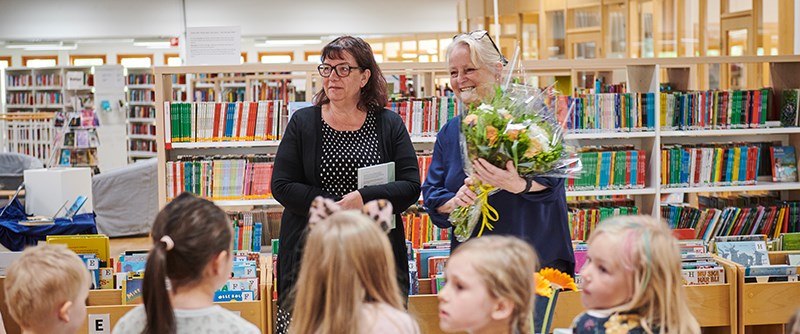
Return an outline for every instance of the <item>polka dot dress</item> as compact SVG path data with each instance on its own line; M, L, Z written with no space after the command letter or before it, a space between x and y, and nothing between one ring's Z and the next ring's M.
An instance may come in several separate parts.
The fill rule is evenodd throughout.
M323 189L336 196L343 196L357 189L357 170L362 167L380 164L380 155L378 147L378 138L376 128L376 113L369 111L365 121L360 129L352 131L338 131L332 128L323 119L322 132L323 136L321 176Z

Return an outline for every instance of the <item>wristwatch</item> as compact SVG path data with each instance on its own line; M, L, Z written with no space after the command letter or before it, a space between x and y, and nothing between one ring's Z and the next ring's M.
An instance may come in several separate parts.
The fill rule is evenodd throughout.
M529 192L532 187L532 185L533 179L528 177L522 177L524 178L526 182L526 186L524 190L520 192L516 193L519 194L523 194Z

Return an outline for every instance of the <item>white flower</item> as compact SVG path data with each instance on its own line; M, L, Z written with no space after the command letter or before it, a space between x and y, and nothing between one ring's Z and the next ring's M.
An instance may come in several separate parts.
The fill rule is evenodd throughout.
M534 122L528 126L528 136L532 141L536 141L541 145L542 151L547 152L551 151L550 142L550 136L546 131L536 124Z
M494 107L488 104L484 103L483 103L477 108L480 110L488 112L490 111L494 111Z
M509 114L509 111L507 109L503 108L499 109L496 111L501 115L505 115Z

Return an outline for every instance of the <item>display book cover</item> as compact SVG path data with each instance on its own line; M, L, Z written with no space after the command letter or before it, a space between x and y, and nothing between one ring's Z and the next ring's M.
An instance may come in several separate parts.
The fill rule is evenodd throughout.
M795 149L793 146L770 146L770 153L772 168L772 182L797 182L797 163Z
M376 165L363 167L357 170L357 184L358 190L367 186L373 186L386 184L395 181L395 164L393 161ZM396 219L395 215L392 215L392 219L389 227L393 230L396 226Z

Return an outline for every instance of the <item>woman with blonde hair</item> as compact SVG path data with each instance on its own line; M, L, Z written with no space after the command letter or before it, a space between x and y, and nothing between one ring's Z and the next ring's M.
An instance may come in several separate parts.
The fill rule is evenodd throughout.
M366 333L420 333L417 324L405 311L397 283L392 249L385 231L378 226L389 227L356 210L339 211L326 216L333 206L332 201L319 198L312 203L307 239L297 283L293 316L289 329L291 334ZM381 211L379 221L391 220L391 205L385 200L380 207L369 212ZM369 202L364 209L371 207Z
M690 311L682 286L680 252L677 242L666 224L648 216L617 216L601 222L588 240L589 247L586 261L581 271L583 282L581 296L583 305L588 311L578 316L573 325L577 334L599 333L698 334L700 330L698 323Z

